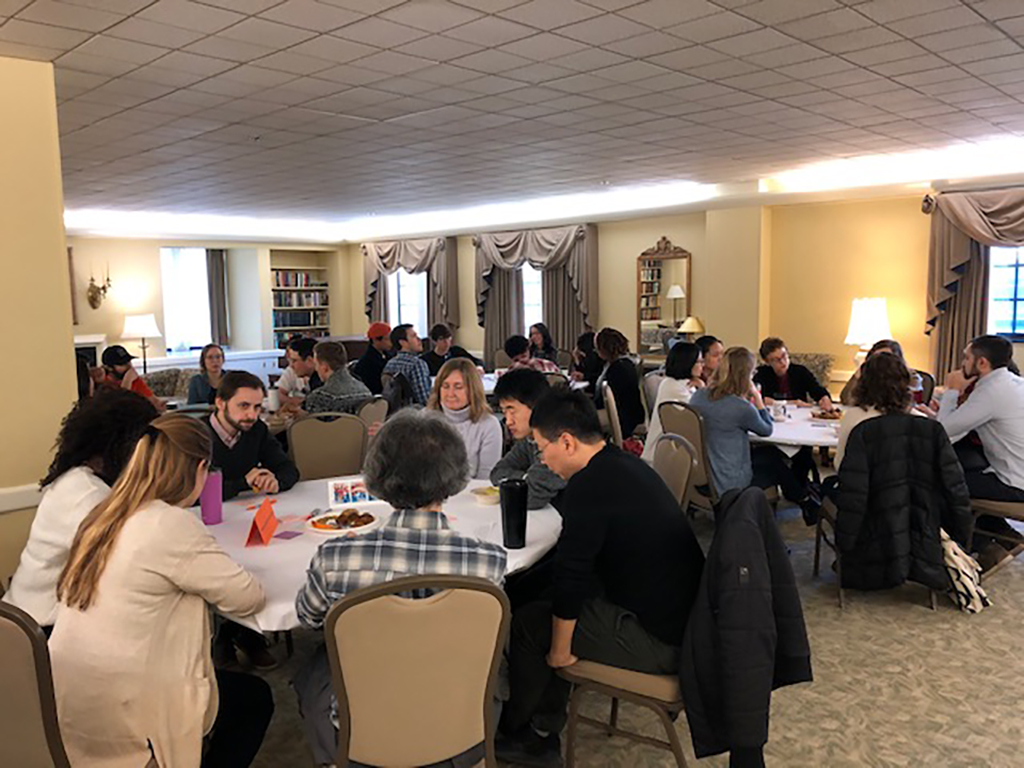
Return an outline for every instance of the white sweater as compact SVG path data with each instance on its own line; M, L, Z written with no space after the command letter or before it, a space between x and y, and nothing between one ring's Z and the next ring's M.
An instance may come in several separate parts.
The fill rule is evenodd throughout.
M685 403L689 402L694 389L688 380L666 377L659 386L655 403L651 411L651 418L641 459L649 463L653 463L656 445L663 431L658 410L661 403L674 401Z
M501 424L493 414L486 412L478 422L470 421L470 408L454 411L442 406L444 414L449 422L461 435L466 446L470 477L474 479L489 479L491 471L500 459L502 454L503 440Z
M57 610L56 586L60 575L67 560L72 542L82 520L110 494L110 488L88 468L81 466L70 469L45 489L32 524L28 541L23 551L9 591L3 599L27 612L42 626L53 626Z

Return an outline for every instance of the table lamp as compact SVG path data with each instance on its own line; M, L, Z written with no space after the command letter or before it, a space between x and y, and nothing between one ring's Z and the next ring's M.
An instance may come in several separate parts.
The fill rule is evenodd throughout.
M691 341L694 334L704 334L704 328L699 319L693 316L689 316L677 327L677 332L685 335L688 342Z
M874 343L880 340L891 338L891 331L887 311L887 302L885 298L855 298L852 302L851 312L848 330L844 344L858 346L859 350L854 359L858 365L864 360L867 352Z
M160 338L162 335L157 325L154 313L134 315L125 315L121 339L139 339L143 358L143 374L147 373L147 338Z
M672 284L669 288L666 294L666 298L673 300L673 325L677 325L678 321L677 316L678 300L687 298L685 292L679 284Z

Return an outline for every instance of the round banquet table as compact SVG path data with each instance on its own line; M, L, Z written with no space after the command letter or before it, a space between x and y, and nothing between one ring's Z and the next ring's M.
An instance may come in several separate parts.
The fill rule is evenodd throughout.
M304 519L315 510L328 511L328 480L302 481L290 490L275 496L274 511L280 522L268 546L244 546L256 510L247 508L262 502L263 494L247 493L223 504L223 522L207 528L226 553L250 572L262 583L267 599L265 607L253 617L242 619L230 616L234 621L259 631L284 631L299 627L294 600L306 581L306 570L318 547L331 537L307 530ZM502 530L499 505L480 505L469 489L490 485L486 480L471 480L466 490L445 502L444 509L453 531L502 545ZM561 531L561 517L551 505L528 512L526 547L508 551L506 576L527 568L539 561L555 544ZM293 531L302 532L294 538L278 538L279 533Z
M760 444L773 444L778 446L789 455L794 455L801 446L836 448L838 441L839 420L828 421L812 419L811 414L820 410L816 407L796 407L790 404L787 408L787 419L783 422L774 422L773 435L766 437L751 435L751 441Z

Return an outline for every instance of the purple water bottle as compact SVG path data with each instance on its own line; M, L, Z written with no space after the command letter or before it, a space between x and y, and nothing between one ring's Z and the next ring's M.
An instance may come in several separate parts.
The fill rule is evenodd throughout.
M205 525L217 525L223 521L223 504L222 487L223 483L222 472L218 469L208 471L207 479L200 496L201 517Z

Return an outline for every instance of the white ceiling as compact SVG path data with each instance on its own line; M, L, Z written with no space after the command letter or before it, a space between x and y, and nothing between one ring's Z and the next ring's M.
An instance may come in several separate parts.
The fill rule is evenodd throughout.
M824 159L942 146L981 137L1024 135L1024 0L203 0L0 0L0 55L55 61L66 207L339 219L378 213L404 213L672 180L743 182Z

